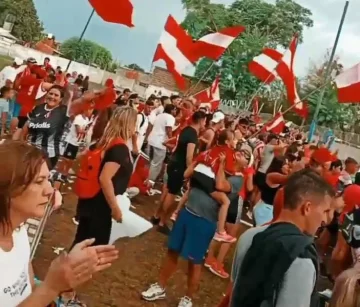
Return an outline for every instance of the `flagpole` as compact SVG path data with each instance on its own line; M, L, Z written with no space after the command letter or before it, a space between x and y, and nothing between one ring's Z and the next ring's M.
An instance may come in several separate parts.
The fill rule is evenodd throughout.
M330 57L329 61L326 68L325 75L325 83L326 85L329 79L330 79L333 61L334 59L337 47L341 33L349 5L349 1L346 1L343 12L338 30L332 51ZM322 90L320 93L318 101L316 107L312 122L312 126L316 127L317 120L322 102L325 94L325 88L324 86ZM308 140L310 142L313 133L309 133ZM317 128L313 129L315 131L316 129Z
M81 42L90 23L95 12L95 9L93 9L90 15L82 32L79 38L78 43ZM66 71L68 71L68 69L69 69L72 62L72 59L69 60L71 61L69 61L67 66Z

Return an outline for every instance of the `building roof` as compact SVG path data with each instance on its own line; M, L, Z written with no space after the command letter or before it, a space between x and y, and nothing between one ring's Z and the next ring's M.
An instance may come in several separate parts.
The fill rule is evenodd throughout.
M209 87L210 83L202 81L198 82L199 80L193 77L189 76L183 75L186 80L186 89L183 91L179 90L174 79L171 74L167 69L156 66L153 71L151 80L150 84L159 87L163 87L170 91L183 93L187 93L188 95L192 95L197 93ZM187 91L190 89L190 92Z

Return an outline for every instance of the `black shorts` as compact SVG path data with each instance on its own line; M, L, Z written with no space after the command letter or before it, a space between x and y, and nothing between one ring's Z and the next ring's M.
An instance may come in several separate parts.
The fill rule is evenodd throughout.
M173 195L178 195L181 191L182 186L183 188L184 178L184 171L185 173L184 167L180 167L174 163L169 163L167 167L167 176L168 174L167 186L168 192Z
M17 128L22 129L25 125L28 120L28 117L26 116L18 116L18 123Z
M65 146L65 151L64 149L63 157L69 160L74 160L76 159L79 148L79 146L76 146L69 143L68 142Z

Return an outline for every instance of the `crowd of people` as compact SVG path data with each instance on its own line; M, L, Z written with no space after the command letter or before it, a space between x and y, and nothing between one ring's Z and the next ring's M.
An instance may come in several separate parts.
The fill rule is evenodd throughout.
M94 274L107 268L118 258L118 253L112 242L124 236L134 237L154 227L162 234L168 236L168 248L158 275L150 286L141 293L142 299L152 302L166 297L166 287L177 266L180 257L188 261L187 289L177 306L190 307L201 302L192 301L199 288L203 266L218 277L230 280L226 295L213 305L255 307L264 306L293 307L320 306L322 297L327 297L331 307L360 307L360 179L358 162L352 157L343 162L324 144L307 141L306 135L296 128L286 127L280 135L268 131L251 115L230 115L210 108L191 97L151 95L145 99L127 89L118 92L111 79L106 81L102 90L89 90L89 78L74 73L66 75L59 66L54 70L48 58L41 64L30 58L23 63L17 59L0 73L0 101L2 142L0 146L0 265L1 303L8 307L47 306L86 306L76 297L75 288L94 277ZM30 218L41 218L50 202L55 210L62 205L61 183L73 184L73 190L78 197L77 212L73 220L77 227L72 247L53 261L43 282L36 285L30 259L30 248L24 223ZM148 221L132 213L129 199L140 193L154 198L160 185L161 195L156 209ZM316 292L320 276L325 276L334 286L332 295ZM226 271L224 265L232 244L237 244L231 273ZM242 234L244 218L252 227ZM74 168L76 175L75 183L69 180Z

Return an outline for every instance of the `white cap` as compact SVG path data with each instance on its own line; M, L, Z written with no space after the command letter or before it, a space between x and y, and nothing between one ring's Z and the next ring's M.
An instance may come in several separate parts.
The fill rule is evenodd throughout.
M23 64L24 61L20 58L16 57L14 59L14 63L19 66Z
M219 111L218 111L214 113L211 121L212 122L216 124L224 120L225 118L225 116L223 112Z

